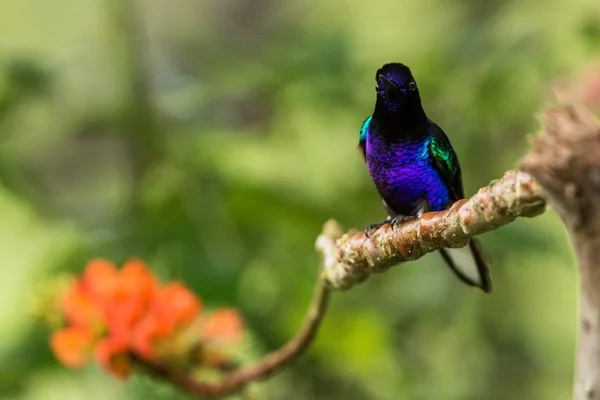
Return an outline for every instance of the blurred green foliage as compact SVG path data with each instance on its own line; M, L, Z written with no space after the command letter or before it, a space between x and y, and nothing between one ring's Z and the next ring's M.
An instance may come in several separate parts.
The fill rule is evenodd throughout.
M58 366L47 348L48 333L29 311L33 292L59 274L80 272L89 258L100 256L119 262L133 256L144 258L164 279L182 279L200 295L208 307L227 305L241 308L249 327L248 358L255 358L285 341L301 323L319 262L312 245L322 223L332 216L347 226L361 227L381 219L384 213L355 146L360 124L373 108L374 71L385 62L403 61L413 68L428 112L449 134L461 160L467 194L501 175L527 151L526 134L537 130L536 112L549 97L555 80L595 58L600 40L600 3L591 0L559 1L380 0L315 2L258 0L202 1L187 0L157 1L2 0L0 20L0 398L24 400L73 399L186 399L185 395L143 377L121 384L94 368L77 373ZM247 399L564 399L570 395L576 319L576 276L567 242L558 218L551 211L532 221L520 221L481 238L494 262L494 293L487 297L458 283L436 254L376 277L348 292L337 294L314 348L286 372L249 390Z

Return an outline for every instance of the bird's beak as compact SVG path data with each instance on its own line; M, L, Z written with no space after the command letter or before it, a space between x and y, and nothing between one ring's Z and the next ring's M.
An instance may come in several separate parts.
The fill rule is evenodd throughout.
M385 77L384 75L380 74L377 78L384 86L387 90L393 89L397 89L396 85Z

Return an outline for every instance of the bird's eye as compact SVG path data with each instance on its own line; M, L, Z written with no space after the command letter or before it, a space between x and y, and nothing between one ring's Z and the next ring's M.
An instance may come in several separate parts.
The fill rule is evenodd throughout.
M408 87L409 91L413 91L416 90L416 82L413 80L411 80L408 85Z

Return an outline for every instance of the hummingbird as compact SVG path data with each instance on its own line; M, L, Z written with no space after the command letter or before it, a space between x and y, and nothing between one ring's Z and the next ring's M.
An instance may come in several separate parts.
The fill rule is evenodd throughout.
M373 182L381 198L387 217L383 222L369 226L365 231L367 237L386 222L396 226L407 220L421 217L425 212L445 210L459 199L464 198L461 170L457 156L448 138L442 129L427 116L423 108L417 84L409 68L402 63L388 63L376 71L376 100L373 113L364 120L359 135L359 147ZM464 255L466 249L440 249L441 256L458 278L466 284L478 287L485 292L491 292L491 282L486 262L479 244L474 238L468 244L469 254Z

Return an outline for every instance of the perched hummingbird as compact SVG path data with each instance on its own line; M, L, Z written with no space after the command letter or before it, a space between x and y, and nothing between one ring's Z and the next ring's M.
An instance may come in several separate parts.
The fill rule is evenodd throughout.
M464 197L460 165L448 138L442 129L428 118L422 106L418 88L409 68L401 63L389 63L376 72L376 100L374 112L363 122L359 137L359 147L365 160L372 179L381 197L388 216L384 222L370 226L365 230L368 236L375 230L387 222L398 224L408 219L418 218L425 212L443 210ZM465 258L464 249L440 249L441 255L457 277L467 284L481 288L485 293L492 290L487 266L477 242L473 238L469 244L470 254Z

